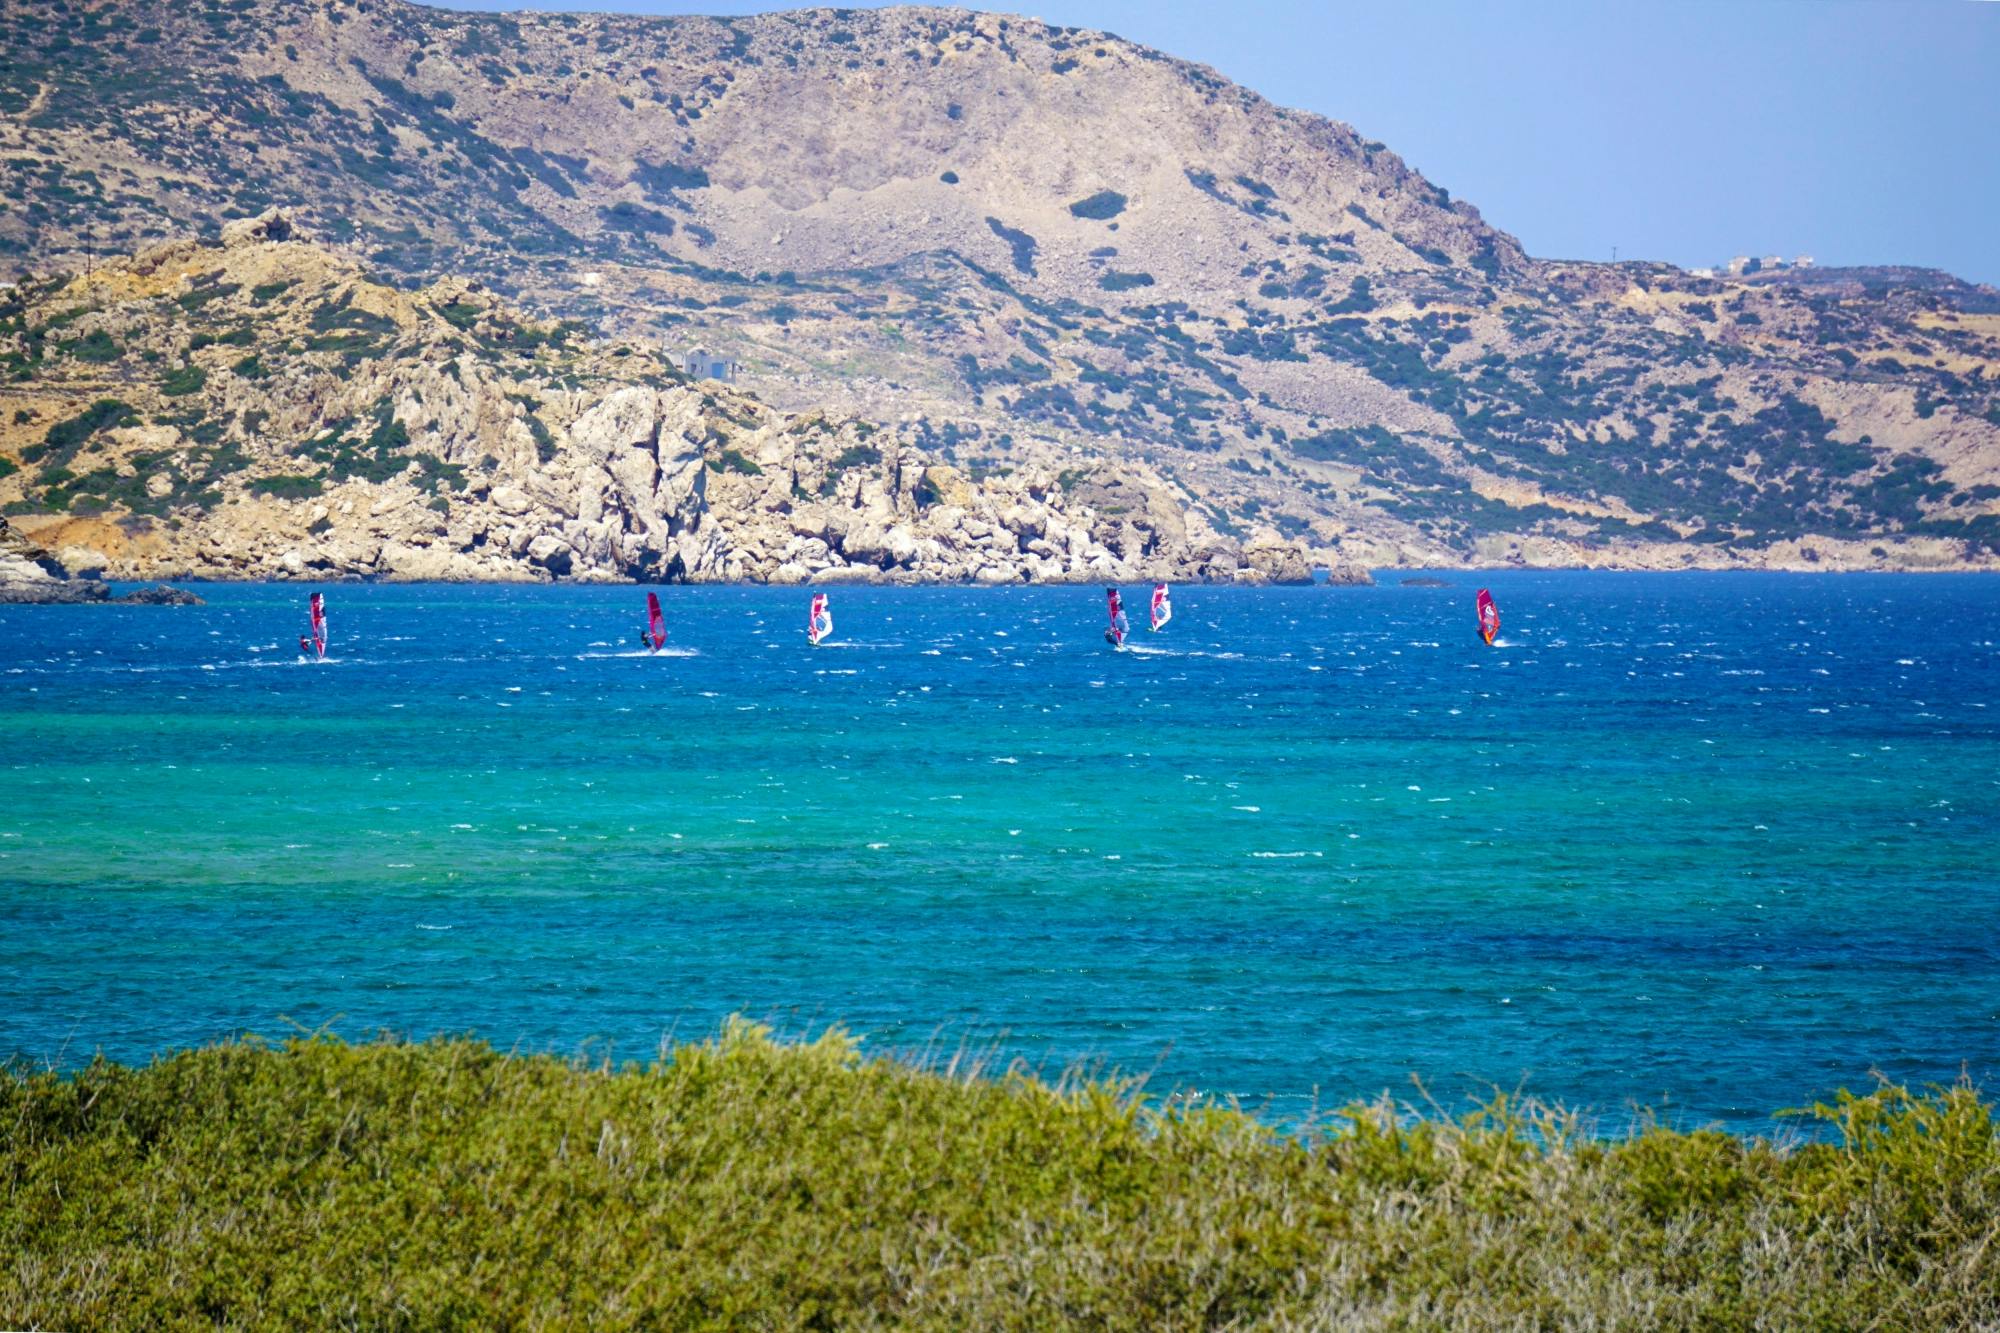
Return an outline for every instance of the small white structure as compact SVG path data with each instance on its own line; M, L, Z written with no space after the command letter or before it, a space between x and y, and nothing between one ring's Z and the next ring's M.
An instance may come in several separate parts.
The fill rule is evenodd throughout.
M689 350L683 357L669 353L670 360L690 377L697 380L712 379L727 383L734 382L739 366L735 361L713 355L702 348L697 347Z
M1801 255L1792 260L1792 267L1799 269L1812 269L1815 265L1815 260L1813 256L1807 255Z
M1751 262L1750 257L1739 255L1731 259L1726 266L1727 272L1733 275L1740 275L1747 271Z
M1703 267L1690 270L1691 275L1698 278L1710 279L1715 278L1717 274L1715 269Z

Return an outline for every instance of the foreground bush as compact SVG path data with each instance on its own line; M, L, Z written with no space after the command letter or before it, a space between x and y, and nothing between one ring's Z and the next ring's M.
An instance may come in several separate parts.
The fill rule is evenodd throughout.
M1285 1137L1229 1109L1149 1105L1126 1089L864 1060L838 1032L796 1047L741 1022L655 1067L614 1070L498 1054L478 1042L234 1044L176 1055L141 1070L100 1063L72 1077L22 1073L0 1079L0 1326L78 1329L196 1327L1107 1328L1464 1326L1964 1328L2000 1319L2000 1152L1990 1108L1965 1087L1916 1096L1892 1088L1815 1110L1833 1133L1787 1151L1714 1133L1654 1130L1612 1144L1585 1138L1560 1114L1498 1104L1459 1124L1395 1116L1387 1105L1355 1109L1325 1133Z

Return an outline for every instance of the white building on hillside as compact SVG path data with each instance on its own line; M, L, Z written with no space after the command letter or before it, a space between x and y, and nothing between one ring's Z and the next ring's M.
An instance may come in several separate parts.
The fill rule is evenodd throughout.
M735 361L713 355L704 349L698 347L689 350L685 355L668 354L674 365L695 380L712 379L724 382L734 382L739 366Z

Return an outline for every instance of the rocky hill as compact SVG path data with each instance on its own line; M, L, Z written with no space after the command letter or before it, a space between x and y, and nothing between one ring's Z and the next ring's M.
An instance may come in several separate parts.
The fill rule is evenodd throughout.
M0 177L13 204L0 217L0 255L23 274L90 266L92 248L135 247L200 217L248 216L283 203L405 291L457 272L534 308L652 348L704 346L741 362L743 385L774 406L884 420L967 473L1016 466L1055 449L1145 464L1225 534L1267 524L1328 554L1384 564L1509 559L1545 563L1957 566L2000 559L2000 292L1905 268L1701 278L1664 265L1543 262L1354 128L1273 105L1207 70L1105 34L953 9L813 10L739 19L463 14L387 0L126 0L113 4L21 0L0 11Z
M523 316L475 283L451 279L406 293L341 255L295 237L278 213L226 226L220 247L170 241L66 280L27 284L0 305L0 352L16 369L0 393L0 510L65 564L126 578L379 576L444 579L845 580L1046 581L1149 578L1304 580L1303 552L1268 530L1246 544L1209 528L1171 488L1140 466L1047 459L977 478L934 461L895 430L852 418L783 414L721 384L692 382L650 351Z

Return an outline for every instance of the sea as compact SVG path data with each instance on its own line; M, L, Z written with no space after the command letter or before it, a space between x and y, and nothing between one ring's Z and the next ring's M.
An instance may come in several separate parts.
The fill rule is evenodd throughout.
M742 1014L796 1038L838 1023L881 1054L975 1050L1000 1067L1140 1077L1152 1093L1228 1099L1284 1125L1376 1096L1447 1111L1500 1091L1561 1102L1611 1132L1645 1118L1749 1134L1797 1133L1788 1111L1848 1089L2000 1079L2000 577L1506 572L1380 573L1375 587L1177 588L1165 630L1144 628L1148 588L1125 589L1136 628L1126 652L1105 643L1102 588L833 588L834 638L808 645L806 589L661 587L670 638L663 654L642 652L643 588L327 584L328 659L302 658L306 586L202 585L205 607L0 607L0 1056L30 1067L139 1060L236 1036L473 1034L503 1049L642 1061ZM1491 588L1504 624L1490 648L1473 631L1477 589Z

